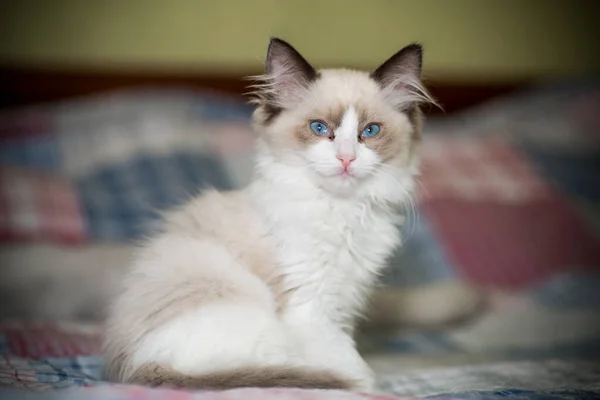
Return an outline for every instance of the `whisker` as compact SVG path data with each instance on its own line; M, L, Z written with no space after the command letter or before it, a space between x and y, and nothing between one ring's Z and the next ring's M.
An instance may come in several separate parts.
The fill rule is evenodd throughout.
M406 240L414 235L417 229L420 215L418 211L418 203L414 193L403 183L398 175L405 173L402 169L383 164L365 167L364 171L370 174L375 174L380 173L397 184L403 193L404 201L401 205L403 213L405 217L405 222L401 227L402 236ZM320 174L323 168L332 168L332 164L324 162L314 162L306 166L307 170L315 174ZM415 179L414 181L419 185L423 185Z

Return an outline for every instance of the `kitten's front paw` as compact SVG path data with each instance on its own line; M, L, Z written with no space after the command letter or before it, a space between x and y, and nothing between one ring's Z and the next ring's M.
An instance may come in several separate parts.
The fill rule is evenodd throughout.
M356 356L353 361L346 364L339 364L335 369L340 375L346 377L354 383L351 390L363 392L372 392L375 388L376 384L375 379L375 374L363 359L356 352Z
M363 377L356 380L357 384L355 388L354 389L355 391L366 392L373 392L375 389L375 379L374 375L370 370L367 375L366 373Z

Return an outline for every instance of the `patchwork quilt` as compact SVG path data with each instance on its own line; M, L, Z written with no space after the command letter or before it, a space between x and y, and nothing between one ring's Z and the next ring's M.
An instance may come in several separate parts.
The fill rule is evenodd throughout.
M219 392L145 388L139 386L116 384L102 381L100 360L98 356L100 328L94 325L52 324L31 324L5 323L0 326L0 398L12 399L43 398L77 399L139 399L143 398L176 400L293 399L356 400L361 399L384 400L402 400L427 398L497 400L508 397L514 399L551 399L555 400L580 399L594 399L600 397L600 364L588 361L550 360L531 362L508 362L466 367L441 368L387 375L380 378L379 393L357 393L321 390L271 389L241 389Z
M401 227L407 244L395 254L383 281L399 287L418 288L441 282L468 281L486 293L489 311L472 322L443 330L376 332L359 337L364 353L436 361L456 358L472 364L419 371L399 369L382 378L381 391L402 396L433 396L486 399L495 397L576 399L600 397L598 362L600 353L600 151L600 84L590 81L535 88L459 115L429 120L425 129L416 208L407 208L408 223ZM5 243L48 242L68 246L84 246L91 243L134 241L152 230L160 210L178 205L207 186L225 189L241 187L251 178L253 135L248 122L252 110L240 100L216 93L169 89L151 89L121 92L0 113L0 241ZM374 395L311 391L198 393L146 389L109 385L98 380L97 327L50 324L4 324L0 330L0 385L35 390L84 387L68 395L95 398L128 398L141 397L197 399L290 397L294 398L388 398Z

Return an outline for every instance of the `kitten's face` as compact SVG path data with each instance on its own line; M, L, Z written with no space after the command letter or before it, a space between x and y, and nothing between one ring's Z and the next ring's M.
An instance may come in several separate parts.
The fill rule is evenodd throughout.
M399 53L373 73L345 70L324 70L317 72L288 44L274 39L270 46L264 85L259 87L255 124L275 160L283 165L301 170L322 188L338 195L349 196L359 190L390 190L389 186L399 186L412 175L411 164L415 146L420 134L420 114L417 104L424 94L414 73L420 70L420 48L416 46Z

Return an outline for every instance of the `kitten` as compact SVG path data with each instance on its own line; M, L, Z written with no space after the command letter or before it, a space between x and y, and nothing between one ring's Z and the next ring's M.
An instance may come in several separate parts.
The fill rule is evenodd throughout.
M108 320L104 348L108 377L116 381L213 389L243 386L287 386L369 390L373 383L373 374L356 350L353 335L354 326L380 273L392 251L400 244L398 207L409 200L417 167L416 148L420 140L421 122L420 104L432 101L420 83L422 52L418 44L406 46L370 74L352 70L316 70L291 46L278 38L270 40L265 73L254 87L256 109L252 119L258 137L255 178L245 190L230 192L208 191L165 217L163 231L139 249L122 295L116 299Z

